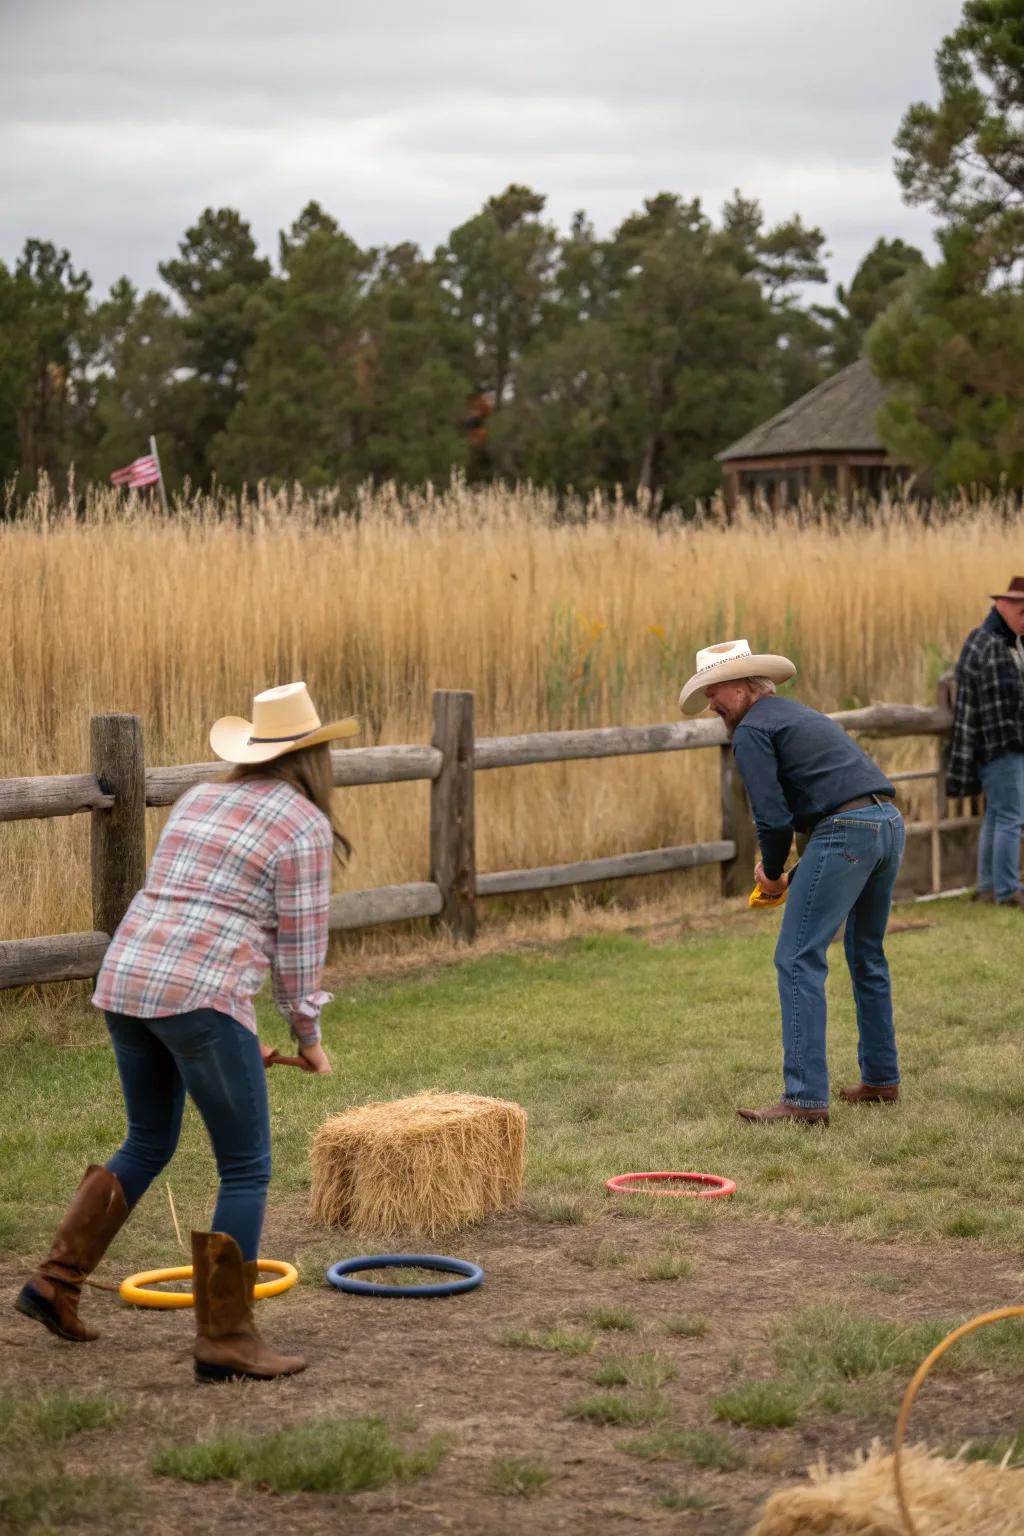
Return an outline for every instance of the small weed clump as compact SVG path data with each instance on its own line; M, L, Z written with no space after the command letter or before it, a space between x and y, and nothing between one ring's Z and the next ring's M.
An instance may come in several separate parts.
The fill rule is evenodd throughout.
M106 1396L60 1391L55 1391L22 1398L9 1393L0 1395L0 1447L22 1449L60 1444L79 1432L112 1427L123 1417L123 1409L114 1401Z
M582 1201L576 1199L548 1196L534 1200L530 1208L530 1214L537 1220L547 1224L560 1226L583 1225L588 1219L588 1210Z
M796 1423L800 1415L802 1404L800 1396L792 1386L778 1381L764 1381L737 1388L716 1398L711 1406L716 1418L751 1428L772 1429L789 1427Z
M662 1359L651 1351L640 1355L611 1357L596 1369L593 1379L595 1384L602 1387L631 1386L654 1390L678 1376L677 1368L673 1363Z
M624 1443L621 1448L628 1453L647 1461L682 1460L705 1469L727 1472L735 1470L745 1464L743 1455L722 1432L710 1429L688 1429L662 1428Z
M668 1252L656 1256L637 1269L637 1278L644 1282L656 1282L675 1281L689 1277L693 1271L692 1261L683 1256Z
M491 1468L491 1482L496 1492L510 1496L530 1497L539 1494L551 1480L552 1474L546 1467L520 1458L497 1458Z
M501 1336L500 1343L509 1348L557 1352L572 1356L589 1354L593 1349L596 1339L593 1333L563 1328L555 1328L542 1333L531 1330L510 1330Z
M601 1331L635 1331L638 1326L636 1314L632 1309L624 1307L596 1307L587 1312L586 1319L592 1327Z
M672 1488L661 1490L656 1497L656 1503L662 1507L670 1510L682 1512L694 1512L705 1511L710 1508L710 1502L704 1495L687 1490L679 1490Z
M705 1337L710 1329L706 1319L698 1316L681 1316L677 1318L666 1320L663 1325L664 1331L671 1336L679 1338L701 1339Z
M157 1452L152 1465L155 1473L193 1483L229 1480L250 1488L265 1487L277 1492L349 1493L412 1480L434 1471L445 1451L445 1442L436 1438L421 1450L406 1452L394 1442L386 1424L376 1417L345 1420L320 1420L288 1428L267 1436L234 1435L182 1445L167 1445Z
M81 1477L69 1475L49 1467L42 1471L23 1466L4 1471L0 1484L0 1530L13 1536L39 1536L59 1532L73 1524L90 1521L96 1529L110 1529L111 1518L132 1507L138 1497L138 1488L127 1479L103 1473Z
M596 1425L642 1426L652 1424L666 1415L667 1405L653 1392L641 1398L633 1399L617 1393L608 1392L577 1400L570 1404L567 1410L568 1417Z

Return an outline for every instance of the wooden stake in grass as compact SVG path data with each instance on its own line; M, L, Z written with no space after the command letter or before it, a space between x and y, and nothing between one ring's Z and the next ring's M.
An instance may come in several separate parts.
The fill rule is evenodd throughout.
M185 1250L185 1245L183 1241L171 1188L169 1181L165 1181L165 1188L178 1244L183 1251Z

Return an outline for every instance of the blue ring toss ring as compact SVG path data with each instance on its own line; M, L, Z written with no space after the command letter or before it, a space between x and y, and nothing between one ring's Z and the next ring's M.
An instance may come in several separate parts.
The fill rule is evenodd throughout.
M353 1294L380 1297L411 1298L443 1297L473 1290L481 1284L484 1274L480 1266L456 1258L432 1255L397 1254L359 1257L335 1263L325 1272L328 1283L338 1289ZM457 1280L410 1286L364 1281L348 1278L354 1273L364 1269L409 1267L443 1271L463 1277Z

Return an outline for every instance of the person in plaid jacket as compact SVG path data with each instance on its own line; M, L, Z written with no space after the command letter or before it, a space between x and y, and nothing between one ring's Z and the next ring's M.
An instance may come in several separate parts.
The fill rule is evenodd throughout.
M1021 887L1021 838L1024 825L1024 577L1015 576L1005 592L992 594L994 606L982 625L968 634L956 667L957 692L946 791L951 798L984 793L986 802L978 849L977 901L1024 908L1024 892Z
M98 1335L77 1316L81 1289L132 1210L176 1151L186 1096L192 1098L206 1127L217 1161L220 1184L211 1232L192 1232L193 1284L197 1333L193 1352L197 1380L270 1379L303 1370L303 1357L278 1354L264 1343L253 1320L253 1294L271 1164L266 1069L280 1059L321 1075L332 1069L320 1041L319 1010L331 997L318 989L327 947L332 855L351 851L330 811L333 779L329 742L359 729L353 718L322 726L303 682L268 690L255 697L252 723L232 715L216 722L209 736L216 755L235 766L224 779L195 785L176 801L140 892L136 894L106 953L92 1000L105 1014L124 1095L128 1137L105 1165L90 1165L58 1229L48 1256L24 1284L14 1306L64 1340L87 1343ZM274 1001L298 1042L299 1056L287 1059L258 1040L252 999L271 972Z

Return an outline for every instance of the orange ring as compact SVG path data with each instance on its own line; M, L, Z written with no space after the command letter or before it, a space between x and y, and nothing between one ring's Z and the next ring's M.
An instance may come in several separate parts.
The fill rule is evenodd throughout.
M170 1292L147 1289L156 1284L191 1278L193 1273L192 1265L135 1273L121 1282L119 1292L121 1299L132 1305L156 1309L172 1309L190 1307L195 1303L192 1292ZM274 1273L280 1278L256 1284L253 1297L260 1299L279 1294L288 1289L298 1281L298 1271L294 1266L284 1261L261 1259L257 1261L258 1270Z
M605 1186L610 1192L619 1194L646 1193L672 1197L711 1198L729 1197L736 1192L736 1185L734 1181L716 1175L691 1172L636 1172L619 1175L607 1180ZM673 1189L646 1189L643 1185L659 1181L680 1181L708 1186L700 1189L677 1188Z
M945 1352L962 1337L980 1328L1001 1320L1024 1317L1024 1306L1017 1305L994 1310L979 1315L954 1329L930 1353L919 1367L904 1394L895 1430L893 1467L896 1491L901 1516L909 1536L918 1536L918 1528L911 1514L902 1475L902 1448L910 1412L919 1389L932 1367Z

